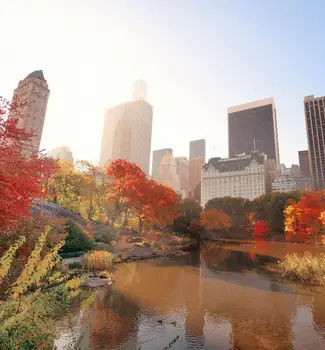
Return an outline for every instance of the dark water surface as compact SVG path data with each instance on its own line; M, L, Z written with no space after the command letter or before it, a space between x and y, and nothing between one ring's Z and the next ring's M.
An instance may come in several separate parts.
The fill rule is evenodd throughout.
M174 349L243 349L325 349L325 290L321 288L301 289L297 285L280 283L263 269L266 265L274 263L279 256L271 251L291 252L303 246L282 243L269 247L243 246L220 246L215 243L207 243L189 256L172 259L161 259L117 265L114 275L115 283L113 287L102 288L96 291L95 301L88 311L83 304L71 312L75 317L70 328L66 320L56 343L58 349ZM261 254L267 247L269 255Z

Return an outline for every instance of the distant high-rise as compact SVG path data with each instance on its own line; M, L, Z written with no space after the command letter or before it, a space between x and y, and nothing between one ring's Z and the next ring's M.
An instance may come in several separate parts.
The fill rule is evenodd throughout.
M204 138L199 140L192 141L190 142L189 163L189 197L196 200L200 203L201 193L201 181L202 167L205 162L205 142Z
M173 155L173 150L170 148L166 148L164 149L156 150L152 152L152 178L157 181L158 181L160 172L160 163L162 159L166 153Z
M160 172L158 182L162 184L166 185L170 187L175 191L179 193L180 191L180 178L177 173L177 164L174 157L169 153L166 153L163 157L160 163Z
M26 145L26 151L39 151L45 117L50 90L49 91L47 82L44 77L42 70L36 71L29 74L26 78L19 82L18 87L14 90L14 94L11 102L17 106L11 111L9 117L20 117L18 124L19 127L24 129L29 132L33 132L33 136L29 145Z
M191 141L190 144L190 151L189 158L192 159L198 158L202 157L204 160L205 162L205 150L206 144L204 139L200 139L200 140Z
M179 176L180 188L180 192L183 198L187 198L188 197L189 187L189 162L187 158L185 157L176 157L175 159L177 167L177 175Z
M58 160L65 161L73 162L73 156L71 151L68 147L64 146L62 146L51 150L51 151L48 152L48 157L51 158Z
M144 100L138 100L136 101L123 103L108 110L105 115L100 158L100 164L104 166L117 159L121 158L137 164L148 176L149 169L151 146L152 124L152 106Z
M307 177L311 176L309 158L309 154L308 150L304 150L302 151L298 151L299 163L300 168L301 176L306 177Z
M144 100L146 100L147 94L147 85L145 81L141 79L139 80L137 80L134 85L133 97L133 101Z
M304 97L304 105L306 125L308 142L310 164L310 168L313 179L315 189L320 190L325 188L325 96L316 98L315 99L313 95Z
M279 152L278 141L277 122L276 111L273 98L269 98L228 108L228 122L229 144L229 157L233 157L240 154L248 154L253 151L257 151L265 153L269 159L274 159L279 167Z

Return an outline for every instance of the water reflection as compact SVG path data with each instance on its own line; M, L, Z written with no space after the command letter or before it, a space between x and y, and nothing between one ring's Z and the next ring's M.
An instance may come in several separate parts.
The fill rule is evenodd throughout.
M318 349L325 348L325 309L324 290L305 290L299 293L296 288L280 283L261 270L265 265L275 262L274 258L254 253L253 259L249 251L240 251L240 247L220 247L213 243L204 245L190 256L174 259L164 259L119 265L115 274L116 284L111 288L99 290L96 300L88 316L83 317L81 349L164 349L170 342L172 349L257 349Z

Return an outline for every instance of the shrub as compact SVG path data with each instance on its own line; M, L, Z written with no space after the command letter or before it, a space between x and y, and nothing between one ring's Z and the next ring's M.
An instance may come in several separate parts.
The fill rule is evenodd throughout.
M82 266L80 262L73 262L68 264L69 268L70 269L80 269Z
M113 259L113 257L111 253L106 251L100 250L98 251L93 251L88 253L83 256L82 261L83 267L88 270L101 270L99 271L107 270L111 267Z
M60 253L66 253L84 251L88 251L92 249L93 247L93 243L90 239L83 231L80 227L71 220L68 220L66 224L66 230L68 234L65 240L65 244L61 250Z
M325 285L325 254L321 254L317 256L313 256L307 251L302 257L295 254L291 254L286 256L284 260L279 265L281 272L282 276L286 278L304 283L309 283L315 285Z

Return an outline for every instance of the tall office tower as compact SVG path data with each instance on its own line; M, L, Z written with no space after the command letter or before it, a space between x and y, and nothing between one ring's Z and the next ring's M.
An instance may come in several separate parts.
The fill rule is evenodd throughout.
M205 162L205 139L190 141L189 168L189 197L199 202L200 202L201 192L201 181L202 167Z
M137 164L148 176L149 172L150 154L151 146L152 122L152 106L144 100L138 100L136 101L123 103L108 110L105 115L100 158L100 165L106 166L112 161L121 158Z
M279 152L278 141L277 122L276 111L273 98L269 98L228 108L228 122L229 144L229 157L233 157L240 154L248 154L253 151L257 151L265 153L269 159L274 159L279 167Z
M307 177L311 176L309 158L309 154L308 150L304 150L302 151L298 151L299 163L300 168L301 176L306 177Z
M71 151L68 147L64 146L62 146L51 150L52 151L49 151L47 156L54 159L64 161L68 161L72 163L73 163L73 156Z
M152 179L158 181L160 172L160 163L164 155L168 153L169 154L173 155L173 150L169 148L165 148L165 149L156 150L152 152Z
M205 162L205 152L206 144L204 139L200 139L200 140L191 141L190 144L190 151L189 158L192 159L198 158L202 157L204 160Z
M162 184L166 185L172 188L175 192L180 192L180 179L177 173L177 165L175 159L170 153L166 153L163 157L160 163L160 173L158 182Z
M313 95L304 97L304 103L306 126L307 131L308 143L310 162L310 167L315 189L320 190L325 188L325 96L316 98L315 99Z
M24 79L19 82L18 87L14 90L14 94L11 102L17 106L14 110L10 112L9 118L20 118L18 124L19 127L24 129L29 132L33 132L33 136L31 140L30 144L26 145L26 151L30 152L35 151L39 151L45 117L50 90L49 91L47 82L44 77L42 70L31 72L25 79Z
M147 94L147 85L145 81L141 79L139 80L137 80L134 85L133 97L133 101L144 100L146 100Z
M179 178L180 188L180 193L184 199L188 197L189 187L189 162L187 158L185 157L176 157L175 159L177 167L176 171Z

